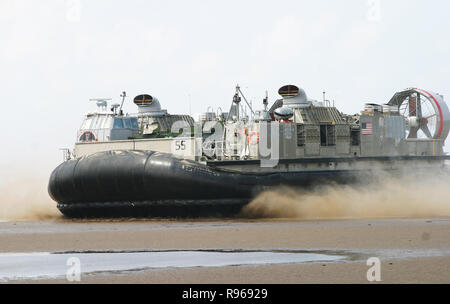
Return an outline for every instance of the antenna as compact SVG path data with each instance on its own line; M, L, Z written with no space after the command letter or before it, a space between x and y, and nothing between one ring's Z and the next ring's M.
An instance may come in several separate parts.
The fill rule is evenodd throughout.
M326 99L326 93L324 90L323 95L323 102L324 106L329 107L331 106L331 101ZM333 101L333 108L334 106L334 99Z
M268 90L266 90L265 93L265 98L263 100L264 110L267 111L268 101Z
M121 98L122 96L122 101L119 111L119 113L122 113L122 109L126 96L127 96L125 91L124 90L120 96Z
M109 98L97 98L95 99L88 99L91 101L95 101L97 106L103 111L106 111L107 106L107 102L113 100Z
M119 104L113 104L111 107L111 111L115 112L114 113L114 115L117 115L117 108L121 107L120 106ZM120 113L119 111L119 115L121 115Z
M233 103L235 104L236 108L236 119L238 120L240 119L239 110L241 99L239 96L239 93L240 89L238 84L236 87L236 92L234 96L233 97Z

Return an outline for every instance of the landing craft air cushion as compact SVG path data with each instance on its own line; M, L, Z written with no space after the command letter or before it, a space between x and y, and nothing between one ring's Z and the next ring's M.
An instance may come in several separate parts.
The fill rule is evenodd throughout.
M394 173L405 167L429 170L441 170L449 156L445 154L443 148L450 129L450 113L442 95L412 87L397 93L385 104L366 104L360 114L345 115L327 100L320 101L309 99L304 90L294 85L285 85L278 91L281 96L269 109L267 93L261 111L254 112L237 85L229 113L207 112L197 123L188 115L171 115L162 109L158 99L148 94L139 95L133 101L138 107L138 115L124 115L118 104L112 105L111 111L107 111L107 100L97 100L98 111L87 114L78 133L74 151L68 153L65 161L52 172L49 183L49 194L57 203L58 208L66 217L193 217L235 215L258 194L267 189L282 186L305 188L332 182L351 183L380 171ZM246 107L251 111L251 117L247 116Z

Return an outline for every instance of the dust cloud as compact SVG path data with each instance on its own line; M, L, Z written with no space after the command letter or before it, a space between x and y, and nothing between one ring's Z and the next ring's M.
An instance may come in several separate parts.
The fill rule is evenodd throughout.
M355 185L332 185L317 187L308 191L284 187L268 191L262 193L243 209L244 216L255 218L286 218L309 219L339 219L402 217L425 217L450 216L450 179L448 175L444 174L436 176L417 173L413 172L397 178L386 176L377 178L377 182L372 184L362 183Z
M288 187L282 187L264 192L258 196L248 205L243 210L243 216L253 218L281 218L312 219L346 219L369 218L402 217L425 217L450 216L450 178L449 174L432 175L413 172L394 178L388 175L378 177L374 179L354 185L330 185L318 187L310 190L301 190ZM62 215L56 207L56 203L49 197L47 190L48 178L35 176L31 177L21 176L17 173L14 178L0 184L0 221L32 221L61 219Z
M19 177L15 176L13 181L3 182L0 185L0 221L22 221L47 220L60 218L61 215L56 207L56 203L50 198L47 191L48 179L44 178L30 177Z

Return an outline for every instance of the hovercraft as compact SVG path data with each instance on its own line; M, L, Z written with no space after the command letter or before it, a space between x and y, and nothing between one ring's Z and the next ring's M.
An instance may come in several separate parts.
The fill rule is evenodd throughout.
M86 115L78 134L78 140L73 151L67 151L65 161L52 172L49 184L49 194L57 203L57 207L66 217L189 217L234 216L258 194L267 189L280 186L311 187L328 183L352 183L363 180L370 181L374 170L394 172L406 167L429 170L439 170L449 158L442 149L450 127L450 113L441 95L418 89L409 89L396 93L390 101L384 104L367 104L360 114L344 115L324 97L322 101L309 99L303 90L293 85L287 85L278 90L281 97L269 110L267 92L263 102L264 110L254 112L237 85L229 113L210 111L202 115L197 122L188 115L171 115L161 108L159 101L149 94L139 95L133 100L140 112L133 115L123 115L121 104L114 104L108 112L107 99L95 99L100 110ZM246 116L246 106L251 114Z

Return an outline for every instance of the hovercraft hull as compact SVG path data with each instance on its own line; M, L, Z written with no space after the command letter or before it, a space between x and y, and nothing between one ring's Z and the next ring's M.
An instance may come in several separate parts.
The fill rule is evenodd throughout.
M227 171L193 161L177 158L170 154L150 151L108 151L65 162L52 171L49 184L49 195L58 203L57 207L66 217L190 217L231 216L235 215L260 192L268 188L281 185L293 185L303 187L330 181L342 183L355 181L352 172L331 171L252 174Z

